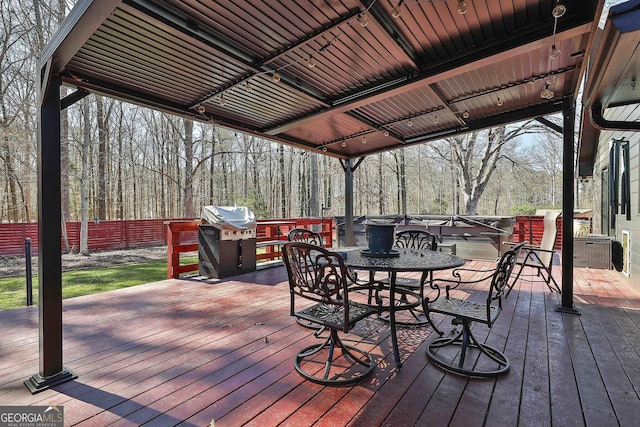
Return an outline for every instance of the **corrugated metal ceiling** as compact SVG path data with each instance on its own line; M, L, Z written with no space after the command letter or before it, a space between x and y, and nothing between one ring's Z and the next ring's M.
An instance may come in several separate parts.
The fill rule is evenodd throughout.
M561 50L560 59L549 58L555 21L551 12L557 0L467 0L469 7L464 15L457 14L458 0L398 1L313 0L285 1L242 0L231 2L184 0L79 1L68 19L85 28L82 37L65 27L44 53L54 59L53 69L68 84L168 111L208 121L338 157L350 158L502 123L525 119L561 110L563 98L575 96L583 70L584 58L595 26L594 17L603 6L597 1L559 0L568 10L557 22L556 46ZM550 74L556 77L549 86L555 94L551 100L539 97ZM396 6L400 11L399 17L393 17ZM276 71L281 79L274 81Z

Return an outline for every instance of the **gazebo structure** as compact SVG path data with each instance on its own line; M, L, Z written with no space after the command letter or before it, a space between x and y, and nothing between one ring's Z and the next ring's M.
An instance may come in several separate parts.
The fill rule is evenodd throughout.
M519 2L486 0L349 0L265 2L261 0L230 2L175 0L79 0L39 60L39 182L40 372L25 382L33 393L75 377L62 363L62 330L60 142L60 111L92 92L208 122L338 158L345 170L347 242L353 242L353 175L364 156L498 125L535 118L564 135L563 217L573 218L573 188L575 99L585 71L603 4L603 0L523 0ZM573 251L571 227L563 228L563 290L561 310L573 311ZM554 125L543 116L563 112L563 127ZM60 100L61 85L73 87L75 91Z

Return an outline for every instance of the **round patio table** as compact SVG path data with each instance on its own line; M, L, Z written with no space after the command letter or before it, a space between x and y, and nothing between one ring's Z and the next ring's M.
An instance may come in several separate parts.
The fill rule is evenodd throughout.
M421 283L423 287L431 272L459 267L465 264L465 260L453 254L427 250L423 251L403 248L393 248L398 256L392 256L369 254L367 247L348 247L346 248L335 248L336 252L342 254L346 266L355 269L369 271L371 276L369 283L373 284L373 275L377 272L386 272L390 274L389 289L389 305L379 307L385 311L389 311L389 320L395 364L398 368L402 368L397 340L395 312L415 307L416 304L395 305L396 283L397 272L418 272L422 273Z

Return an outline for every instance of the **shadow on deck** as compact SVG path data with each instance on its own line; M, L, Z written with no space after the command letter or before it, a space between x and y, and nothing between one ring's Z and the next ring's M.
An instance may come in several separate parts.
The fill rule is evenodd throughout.
M635 425L640 417L640 296L615 271L575 269L575 300L580 316L555 312L560 296L549 293L544 283L521 280L507 300L505 310L489 334L481 332L491 344L504 346L512 366L508 374L493 380L468 379L445 373L426 361L425 346L433 330L429 327L400 329L399 338L403 368L398 371L393 362L388 325L372 317L364 322L348 336L370 350L378 365L375 373L353 388L327 388L305 381L293 370L293 354L315 340L310 331L297 325L289 315L289 300L284 267L276 267L224 280L174 279L64 301L64 361L80 378L32 396L22 382L38 370L38 317L37 306L1 312L0 369L0 402L4 405L64 405L65 425L209 425L214 420L217 426L334 425ZM485 269L491 262L471 261L468 265Z

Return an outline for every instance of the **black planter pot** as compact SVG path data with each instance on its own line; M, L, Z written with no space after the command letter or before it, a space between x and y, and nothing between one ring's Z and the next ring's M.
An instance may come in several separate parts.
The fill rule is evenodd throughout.
M367 223L365 230L366 238L368 243L369 251L373 254L388 254L391 252L395 239L396 224L383 224Z

